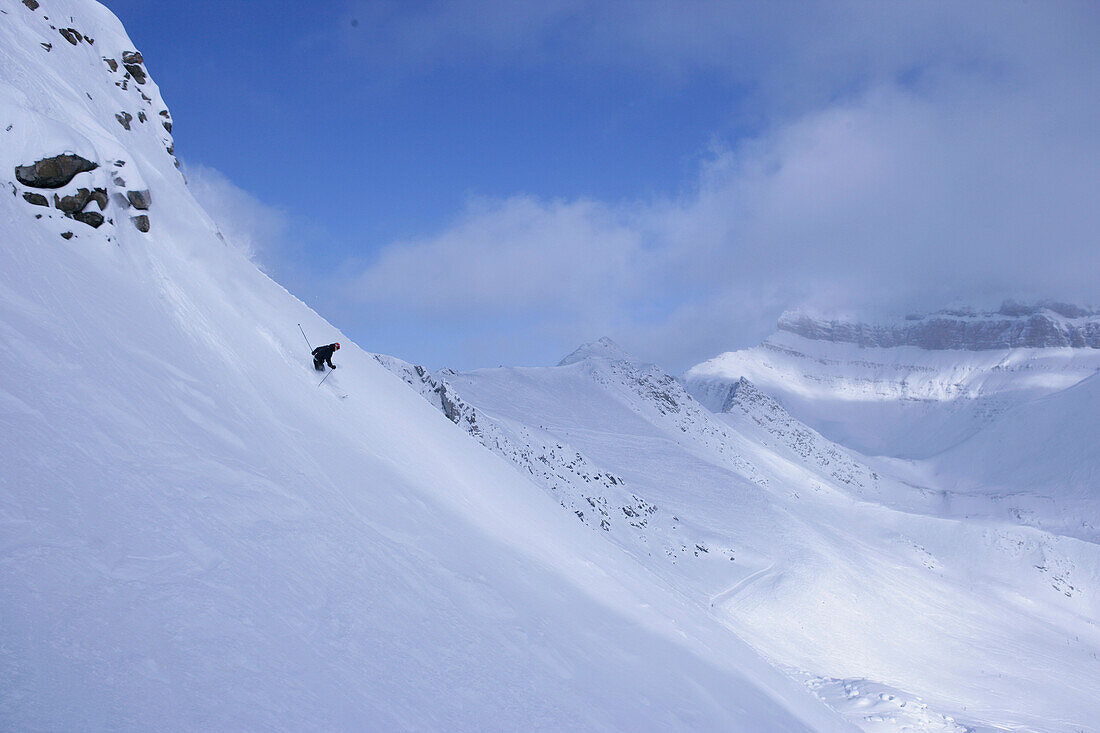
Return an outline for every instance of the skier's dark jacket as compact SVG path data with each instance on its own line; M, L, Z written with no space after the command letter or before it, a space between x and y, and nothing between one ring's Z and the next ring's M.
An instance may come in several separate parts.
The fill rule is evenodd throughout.
M330 345L320 346L313 350L312 354L316 364L327 363L330 368L335 368L331 360L331 359L336 349L336 344L328 344Z

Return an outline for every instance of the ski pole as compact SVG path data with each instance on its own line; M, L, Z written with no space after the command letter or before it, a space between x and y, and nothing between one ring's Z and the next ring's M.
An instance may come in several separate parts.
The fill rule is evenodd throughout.
M306 336L302 327L300 323L299 324L299 328L302 334L304 339L306 340L307 344L311 351L312 353L312 347Z
M329 371L324 377L318 384L319 388L323 383L333 371L334 370L329 370Z

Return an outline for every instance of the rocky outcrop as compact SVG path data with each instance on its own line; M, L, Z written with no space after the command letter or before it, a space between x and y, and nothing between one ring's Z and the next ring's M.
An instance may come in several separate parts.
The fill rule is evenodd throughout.
M56 189L66 186L79 173L91 171L98 168L98 164L73 153L64 153L60 155L42 159L30 165L17 166L15 170L16 179L24 185L36 188Z
M105 210L108 204L108 198L106 189L102 188L89 189L80 187L74 194L64 196L54 195L54 203L56 208L68 217L96 228L102 225L106 219L98 212L86 210L87 206L93 202L98 204L100 212Z
M74 194L63 196L54 195L54 204L57 209L68 215L71 215L83 210L90 198L91 194L90 189L84 188L80 188Z
M137 216L131 217L131 220L139 231L147 234L150 230L150 221L147 215L142 214Z
M151 192L146 188L145 190L130 190L126 192L127 199L131 206L139 210L148 210L151 205Z
M44 195L32 192L23 192L23 198L29 203L36 206L40 206L49 207L49 201Z
M1055 347L1100 348L1100 314L1075 306L1057 303L1029 306L1008 302L995 313L982 313L967 311L943 311L929 315L913 315L900 322L884 325L877 325L837 320L818 319L801 313L783 313L778 323L778 329L813 340L881 348L912 346L930 350L964 350L975 351L1014 348L1038 348Z
M28 8L33 11L38 9L39 5L38 0L23 0L23 4Z
M94 211L82 211L72 214L72 218L96 229L106 221L101 213Z
M133 78L137 84L142 85L146 83L147 79L146 73L142 66L143 62L143 58L140 52L136 51L127 51L122 53L122 61L125 68Z
M78 45L81 40L83 40L83 36L74 28L65 28L61 29L58 29L59 33L69 42L73 45Z
M127 131L131 130L132 115L127 112L123 111L115 114L116 119Z

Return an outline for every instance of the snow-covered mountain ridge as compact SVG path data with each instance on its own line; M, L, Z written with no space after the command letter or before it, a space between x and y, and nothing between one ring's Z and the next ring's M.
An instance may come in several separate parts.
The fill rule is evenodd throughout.
M1018 404L1069 388L1100 370L1100 348L1066 346L985 348L994 341L969 341L966 348L925 348L915 345L876 346L858 342L887 343L905 339L906 327L833 325L788 316L773 335L756 347L725 353L689 369L681 378L689 392L710 410L720 412L732 389L743 376L780 403L787 411L831 439L866 454L925 458L958 444ZM1005 336L1008 323L1026 336L1026 325L1035 314L1007 319L953 316L957 335L970 335L971 331ZM1073 319L1081 330L1095 329L1096 315ZM939 317L914 329L938 329Z
M659 367L635 361L608 339L582 346L557 366L431 372L378 356L491 450L525 468L572 515L575 509L564 497L591 495L592 483L566 471L538 473L548 447L568 446L568 455L583 458L584 476L608 475L656 510L647 524L606 532L591 522L589 532L606 537L655 570L667 583L701 602L766 655L801 677L830 705L867 730L984 730L1015 725L1034 730L1074 730L1051 719L1075 708L1070 718L1085 720L1087 704L1063 686L1092 672L1100 639L1087 621L1097 604L1098 546L1041 529L1047 521L1055 531L1067 525L1037 504L1042 520L1021 521L979 494L957 494L954 508L935 476L917 466L874 462L823 437L746 379L727 391L722 412L710 413ZM1071 661L1049 665L1041 660L1069 639ZM445 408L437 394L444 383L448 401L462 409ZM667 554L678 542L689 551ZM962 521L962 511L973 511L974 521Z

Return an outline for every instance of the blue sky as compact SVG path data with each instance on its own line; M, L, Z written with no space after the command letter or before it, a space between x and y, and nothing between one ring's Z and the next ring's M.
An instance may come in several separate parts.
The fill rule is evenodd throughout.
M141 50L174 115L176 145L197 194L231 237L248 246L265 269L364 347L437 367L552 363L581 342L609 334L634 353L675 369L763 338L786 307L873 314L1016 297L1050 297L1096 302L1100 90L1100 11L1091 3L762 3L545 0L539 3L340 0L322 3L107 0Z

